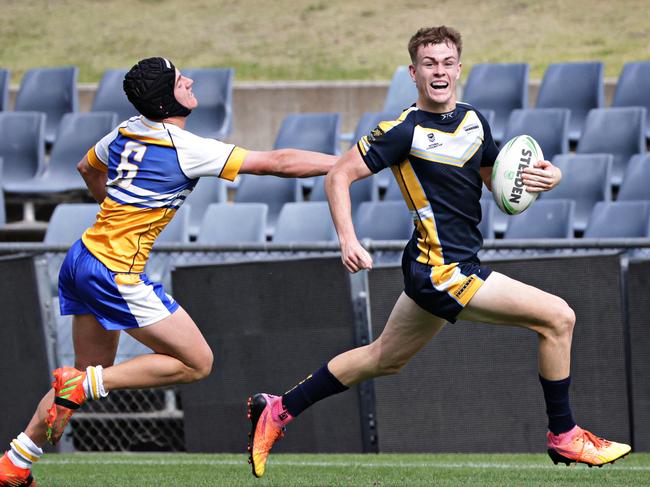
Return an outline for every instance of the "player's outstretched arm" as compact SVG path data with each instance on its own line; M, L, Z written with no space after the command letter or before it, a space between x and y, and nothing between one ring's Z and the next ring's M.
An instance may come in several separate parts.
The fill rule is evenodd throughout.
M370 176L371 172L363 161L357 148L353 147L339 160L326 176L325 187L332 216L338 236L341 250L341 256L344 266L351 272L356 272L362 269L372 269L372 259L370 255L361 245L357 239L352 220L351 210L350 185L355 181Z
M246 156L238 173L243 173L261 175L273 175L283 177L308 177L326 174L333 166L338 157L317 152L293 149L279 149L271 151L249 151Z
M561 170L548 161L543 160L535 163L533 167L526 168L523 172L522 178L528 192L532 193L548 191L558 185L561 180L562 176Z
M83 156L85 157L78 163L77 168L78 171L84 180L89 190L96 201L100 203L105 199L106 195L107 172L99 170L90 165L87 156Z

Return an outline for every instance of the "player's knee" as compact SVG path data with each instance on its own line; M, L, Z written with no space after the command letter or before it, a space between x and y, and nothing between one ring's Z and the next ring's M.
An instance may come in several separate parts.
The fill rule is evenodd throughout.
M553 304L550 314L549 324L553 335L559 338L566 338L571 339L576 319L573 309L561 298L556 298L556 300Z
M195 359L192 365L192 380L195 381L203 379L209 376L212 370L213 364L214 359L212 350L206 346Z

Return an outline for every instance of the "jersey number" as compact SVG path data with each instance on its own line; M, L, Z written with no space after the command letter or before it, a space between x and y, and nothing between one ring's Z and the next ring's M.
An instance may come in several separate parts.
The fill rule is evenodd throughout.
M136 177L139 166L129 161L129 157L133 154L132 160L138 163L142 162L144 156L147 149L147 146L131 141L130 141L125 144L123 152L121 154L121 163L116 167L117 175L115 179L115 184L123 188L128 188L132 183L134 178Z

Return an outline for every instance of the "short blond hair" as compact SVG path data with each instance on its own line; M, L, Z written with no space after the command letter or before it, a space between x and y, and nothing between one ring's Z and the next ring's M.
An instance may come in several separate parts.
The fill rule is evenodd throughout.
M425 27L418 30L411 38L408 45L408 49L412 63L416 63L417 52L420 46L432 44L450 43L456 46L459 60L462 52L462 41L460 32L453 28L442 25L437 27Z

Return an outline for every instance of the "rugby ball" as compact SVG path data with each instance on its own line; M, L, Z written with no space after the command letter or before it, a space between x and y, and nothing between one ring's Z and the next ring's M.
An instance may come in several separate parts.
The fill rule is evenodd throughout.
M515 215L523 212L535 201L539 194L526 191L521 175L524 168L533 167L536 162L544 159L542 151L537 142L531 137L527 135L519 135L508 141L500 151L496 159L491 176L492 193L498 207L506 214Z

